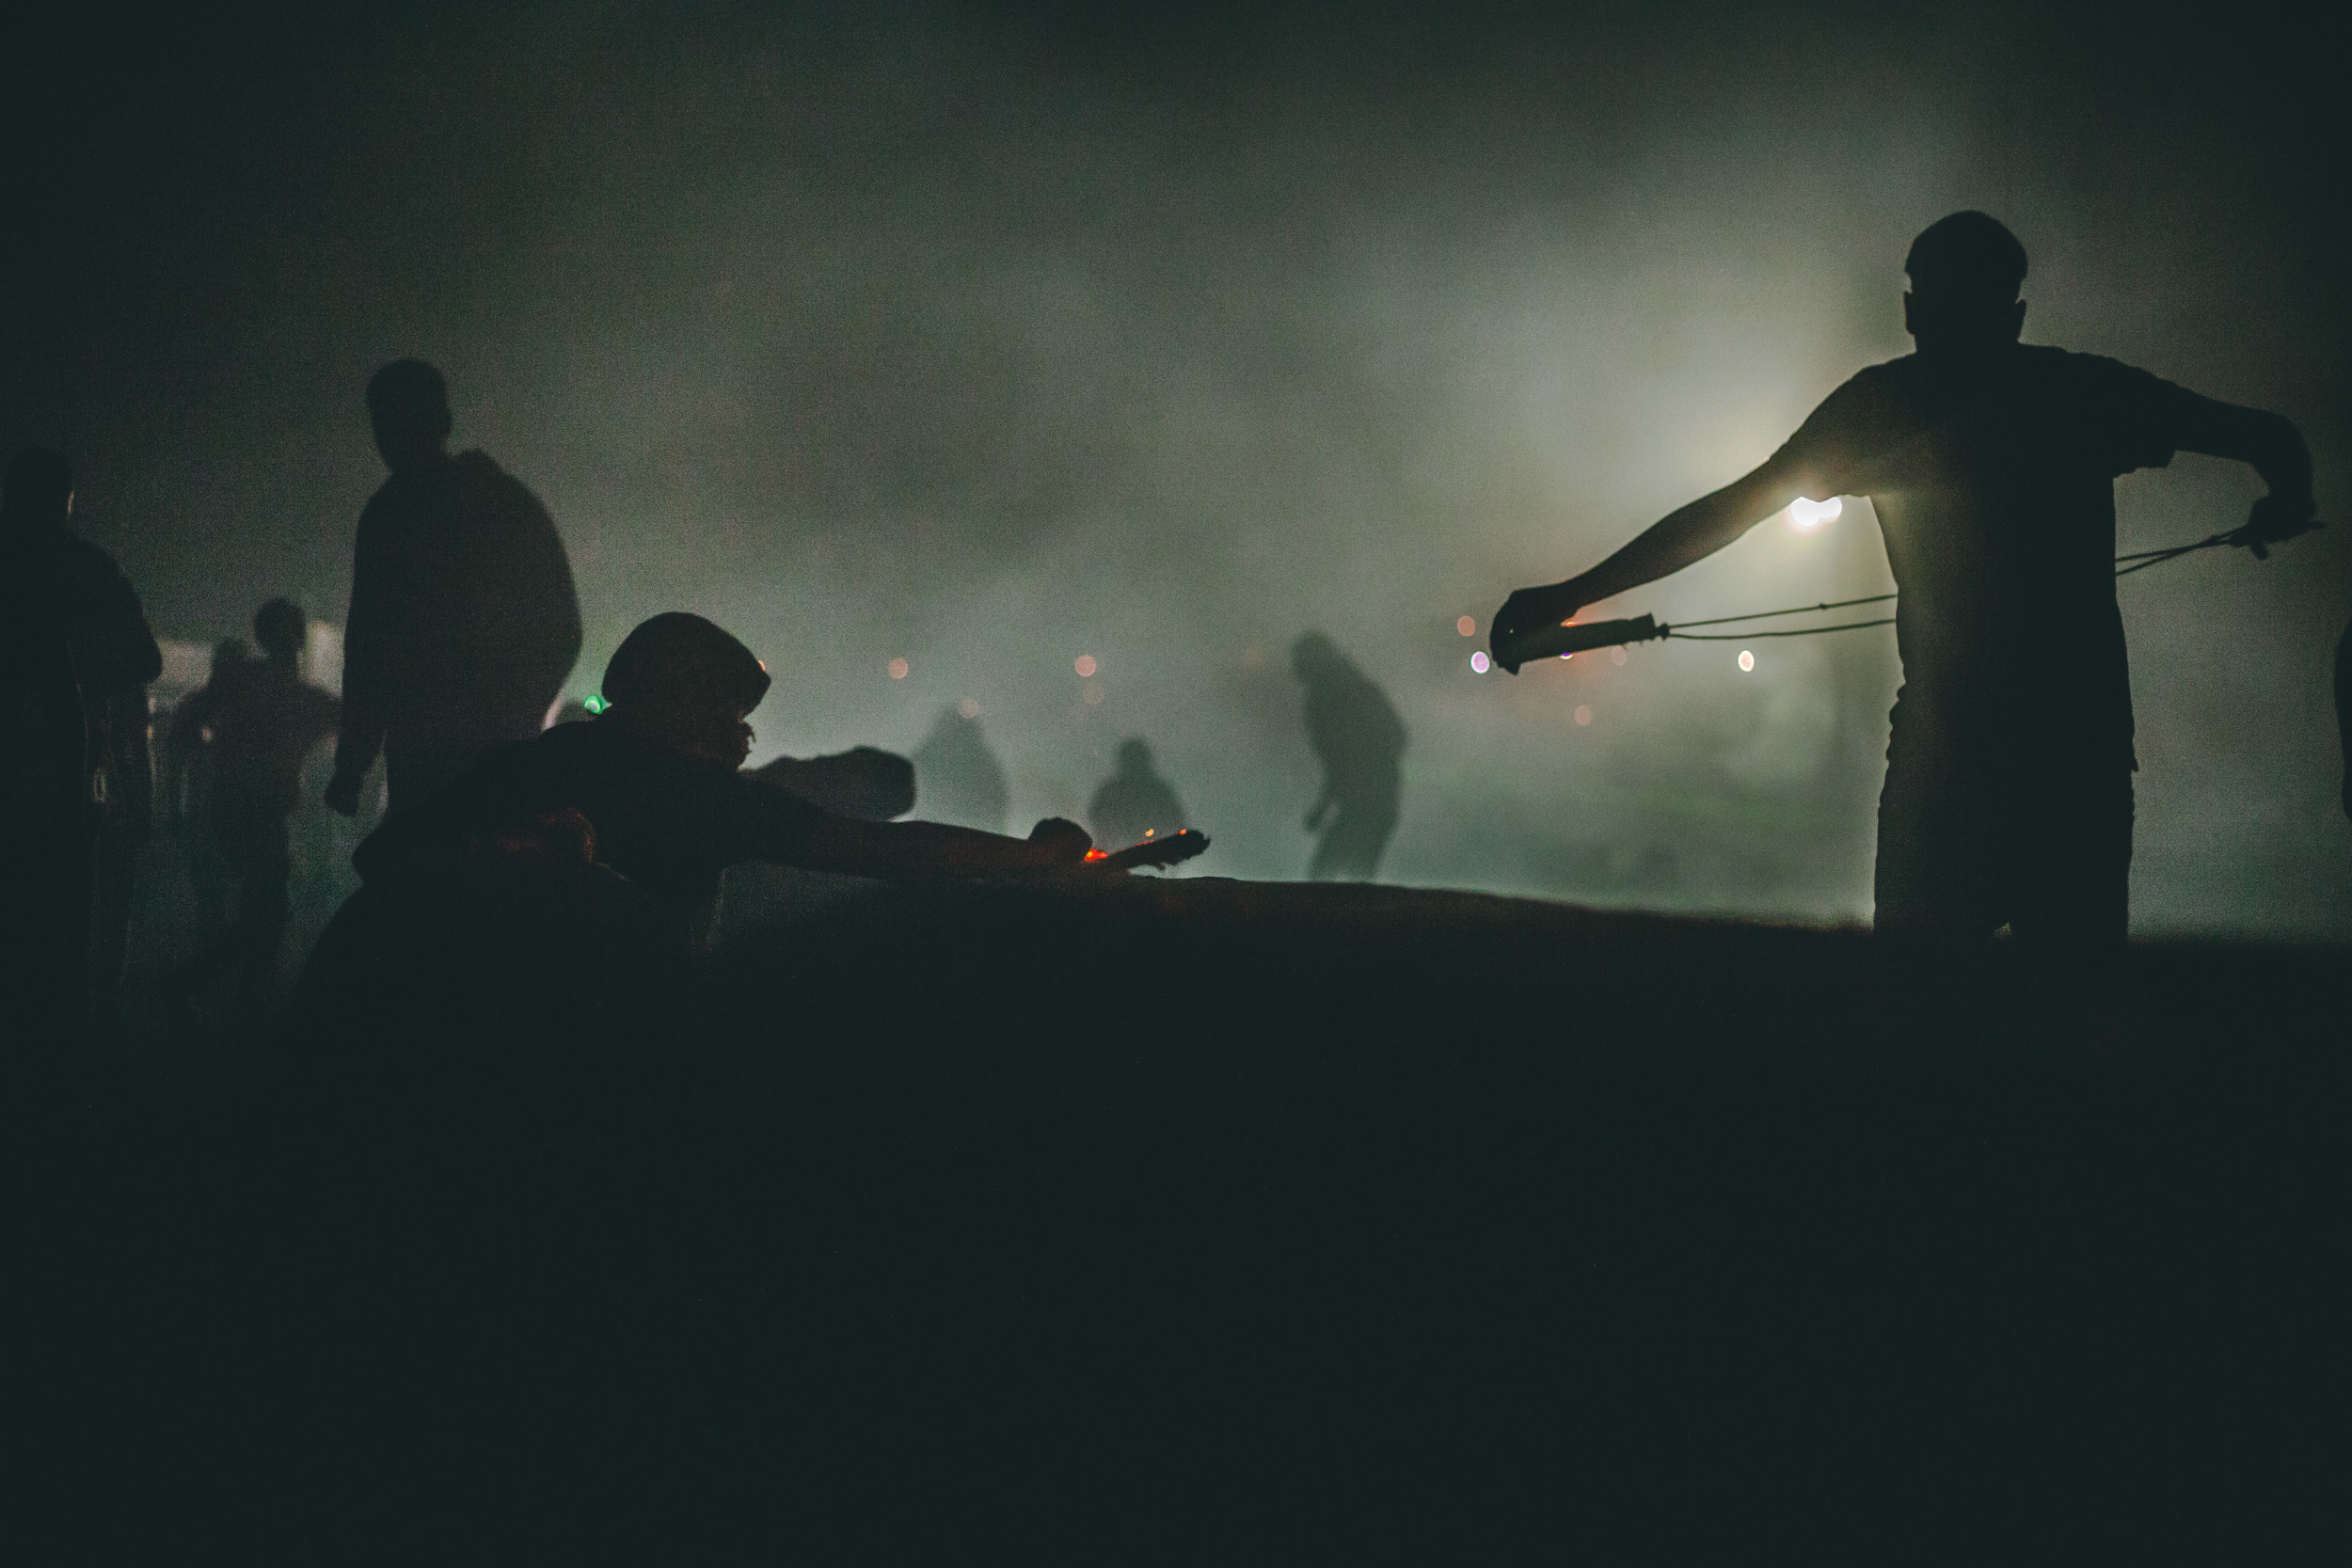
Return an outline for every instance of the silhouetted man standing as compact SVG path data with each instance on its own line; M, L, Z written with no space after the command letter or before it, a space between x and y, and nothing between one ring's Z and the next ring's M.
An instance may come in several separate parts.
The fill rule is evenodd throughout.
M1098 842L1115 848L1134 844L1149 836L1167 836L1186 826L1184 810L1171 785L1155 772L1152 750L1145 740L1132 737L1121 742L1116 752L1116 772L1097 789L1088 808L1088 825Z
M375 439L390 473L360 518L344 644L343 719L327 804L346 816L356 813L358 788L380 750L386 759L390 806L401 810L437 793L490 748L536 736L579 654L581 637L577 599L565 552L551 519L534 496L481 451L447 452L452 422L444 380L430 364L405 359L385 366L371 382L367 393Z
M1291 652L1294 672L1306 687L1306 723L1310 742L1326 771L1322 794L1304 818L1307 829L1322 832L1307 870L1310 879L1371 880L1397 822L1401 793L1401 757L1406 742L1406 728L1382 690L1337 649L1325 634L1311 631L1297 640Z
M1494 620L1496 661L1517 670L1516 639L1708 556L1797 499L1867 494L1874 504L1899 594L1896 630L1903 666L1879 818L1876 921L1881 930L1981 938L2007 923L2018 938L2065 952L2113 947L2125 938L2133 816L2133 725L2124 640L2114 590L2114 477L2189 450L2249 461L2271 487L2235 542L2256 546L2304 531L2313 515L2309 457L2296 427L2280 417L2214 402L2113 360L2020 343L2026 254L1996 220L1972 211L1944 218L1920 234L1908 254L1905 316L1916 353L1861 372L1830 396L1779 451L1748 476L1672 514L1581 578L1514 594Z
M103 928L94 929L93 908L102 843L137 811L142 822L152 779L123 767L123 759L146 760L146 687L161 674L162 657L135 594L110 555L70 531L75 483L71 467L55 451L33 447L11 460L0 496L0 573L9 581L11 641L19 645L20 713L10 718L10 749L28 752L11 794L26 796L8 826L26 836L21 886L9 894L20 939L40 952L39 966L76 990L108 983L119 967L128 907L127 860L118 865L120 896L105 901ZM79 1004L62 1004L72 1026L80 1018Z
M212 763L206 824L235 890L235 920L163 983L165 998L183 1007L217 975L239 970L238 1001L246 1014L258 1013L265 1002L291 908L288 819L299 798L302 767L311 750L336 732L341 706L333 695L302 680L298 663L309 624L298 606L279 598L262 606L253 625L262 659L215 659L212 680L180 707L170 736L175 754L209 752Z

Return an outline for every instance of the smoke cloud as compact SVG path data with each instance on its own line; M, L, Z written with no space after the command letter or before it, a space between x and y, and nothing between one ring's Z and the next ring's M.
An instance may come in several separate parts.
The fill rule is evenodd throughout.
M2027 339L2116 356L2206 392L2296 417L2318 457L2323 515L2344 492L2343 165L2259 35L2214 45L2154 16L2120 42L2091 18L2017 13L1990 25L1670 12L1626 28L1576 33L1512 12L1376 22L1361 11L915 10L752 20L617 8L392 20L234 50L214 92L167 84L96 131L49 130L55 177L31 188L69 238L12 261L11 293L56 307L14 326L5 433L60 443L83 469L88 531L120 556L164 634L209 641L279 591L340 618L357 513L378 479L359 391L377 363L417 354L449 373L460 444L484 447L545 498L570 545L589 627L579 694L628 627L658 610L697 610L743 636L777 677L755 721L762 756L872 742L909 751L946 705L973 704L1008 768L1017 819L1078 812L1123 735L1142 735L1216 846L1203 871L1296 876L1316 780L1284 654L1299 631L1321 627L1388 689L1413 734L1392 878L1618 904L1814 919L1867 918L1874 801L1898 666L1890 631L1740 645L1663 643L1480 675L1468 657L1510 588L1579 571L1659 515L1763 459L1853 369L1903 352L1900 260L1918 228L1962 206L2003 215L2032 253ZM2352 602L2342 529L2277 552L2193 558L2124 583L2143 765L2134 909L2141 929L2352 936L2352 834L2339 813L2328 653ZM1867 506L1804 531L1780 517L1702 566L1608 609L1674 620L1875 593L1892 585ZM2187 540L2240 521L2258 482L2228 465L2190 457L2119 484L2123 549ZM1103 701L1084 701L1078 656L1098 659Z

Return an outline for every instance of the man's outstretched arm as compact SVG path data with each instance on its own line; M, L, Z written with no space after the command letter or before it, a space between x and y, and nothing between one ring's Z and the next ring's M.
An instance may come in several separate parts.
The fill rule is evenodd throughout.
M1061 818L1041 820L1027 840L930 821L874 822L827 815L789 861L807 868L884 879L972 879L1019 876L1082 866L1092 841L1083 830Z
M1490 650L1497 664L1515 673L1520 662L1511 649L1528 632L1563 623L1584 607L1670 575L1720 550L1806 492L1804 477L1785 458L1775 457L1739 480L1668 515L1588 572L1555 584L1518 589L1495 615L1490 630Z

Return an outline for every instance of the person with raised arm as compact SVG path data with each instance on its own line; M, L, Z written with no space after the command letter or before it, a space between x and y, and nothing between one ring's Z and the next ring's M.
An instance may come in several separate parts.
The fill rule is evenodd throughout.
M2018 939L2065 949L2113 948L2126 936L2133 815L2133 721L2123 631L2115 595L2113 478L2188 450L2249 462L2270 487L2232 542L2256 550L2313 527L2311 463L2301 436L2284 417L2214 401L2115 360L2022 342L2027 254L2008 229L1984 213L1958 212L1928 227L1910 247L1903 311L1916 352L1862 371L1831 394L1780 450L1752 472L1673 513L1581 576L1513 593L1492 621L1493 659L1516 673L1525 640L1597 603L1701 561L1798 499L1866 495L1873 503L1899 594L1895 626L1903 668L1880 810L1875 883L1878 929L1938 937L1979 937L2008 925Z

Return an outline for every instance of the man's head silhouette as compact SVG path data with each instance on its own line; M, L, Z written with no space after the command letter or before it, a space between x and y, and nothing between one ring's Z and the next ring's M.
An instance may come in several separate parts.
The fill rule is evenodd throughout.
M1291 647L1291 659L1294 671L1302 679L1311 680L1340 664L1343 660L1336 646L1327 635L1319 631L1310 631L1300 636Z
M437 369L419 359L401 359L383 366L369 382L367 397L375 440L388 467L397 474L442 458L453 424L445 382Z
M71 513L75 485L72 470L62 457L47 448L34 447L20 451L8 465L0 497L0 512L14 529L63 528Z
M1936 221L1916 237L1904 262L1912 286L1904 297L1906 325L1922 354L1943 356L1995 350L2018 340L2026 308L2017 295L2028 269L2025 248L2003 224L1982 212L1963 211Z
M770 689L770 675L746 645L708 620L688 612L666 612L644 622L625 639L609 662L601 683L611 720L628 725L674 750L739 768L748 754L753 733L745 720Z
M257 613L253 624L256 641L272 661L290 662L297 657L307 637L308 618L299 607L288 599L277 598L263 605Z

